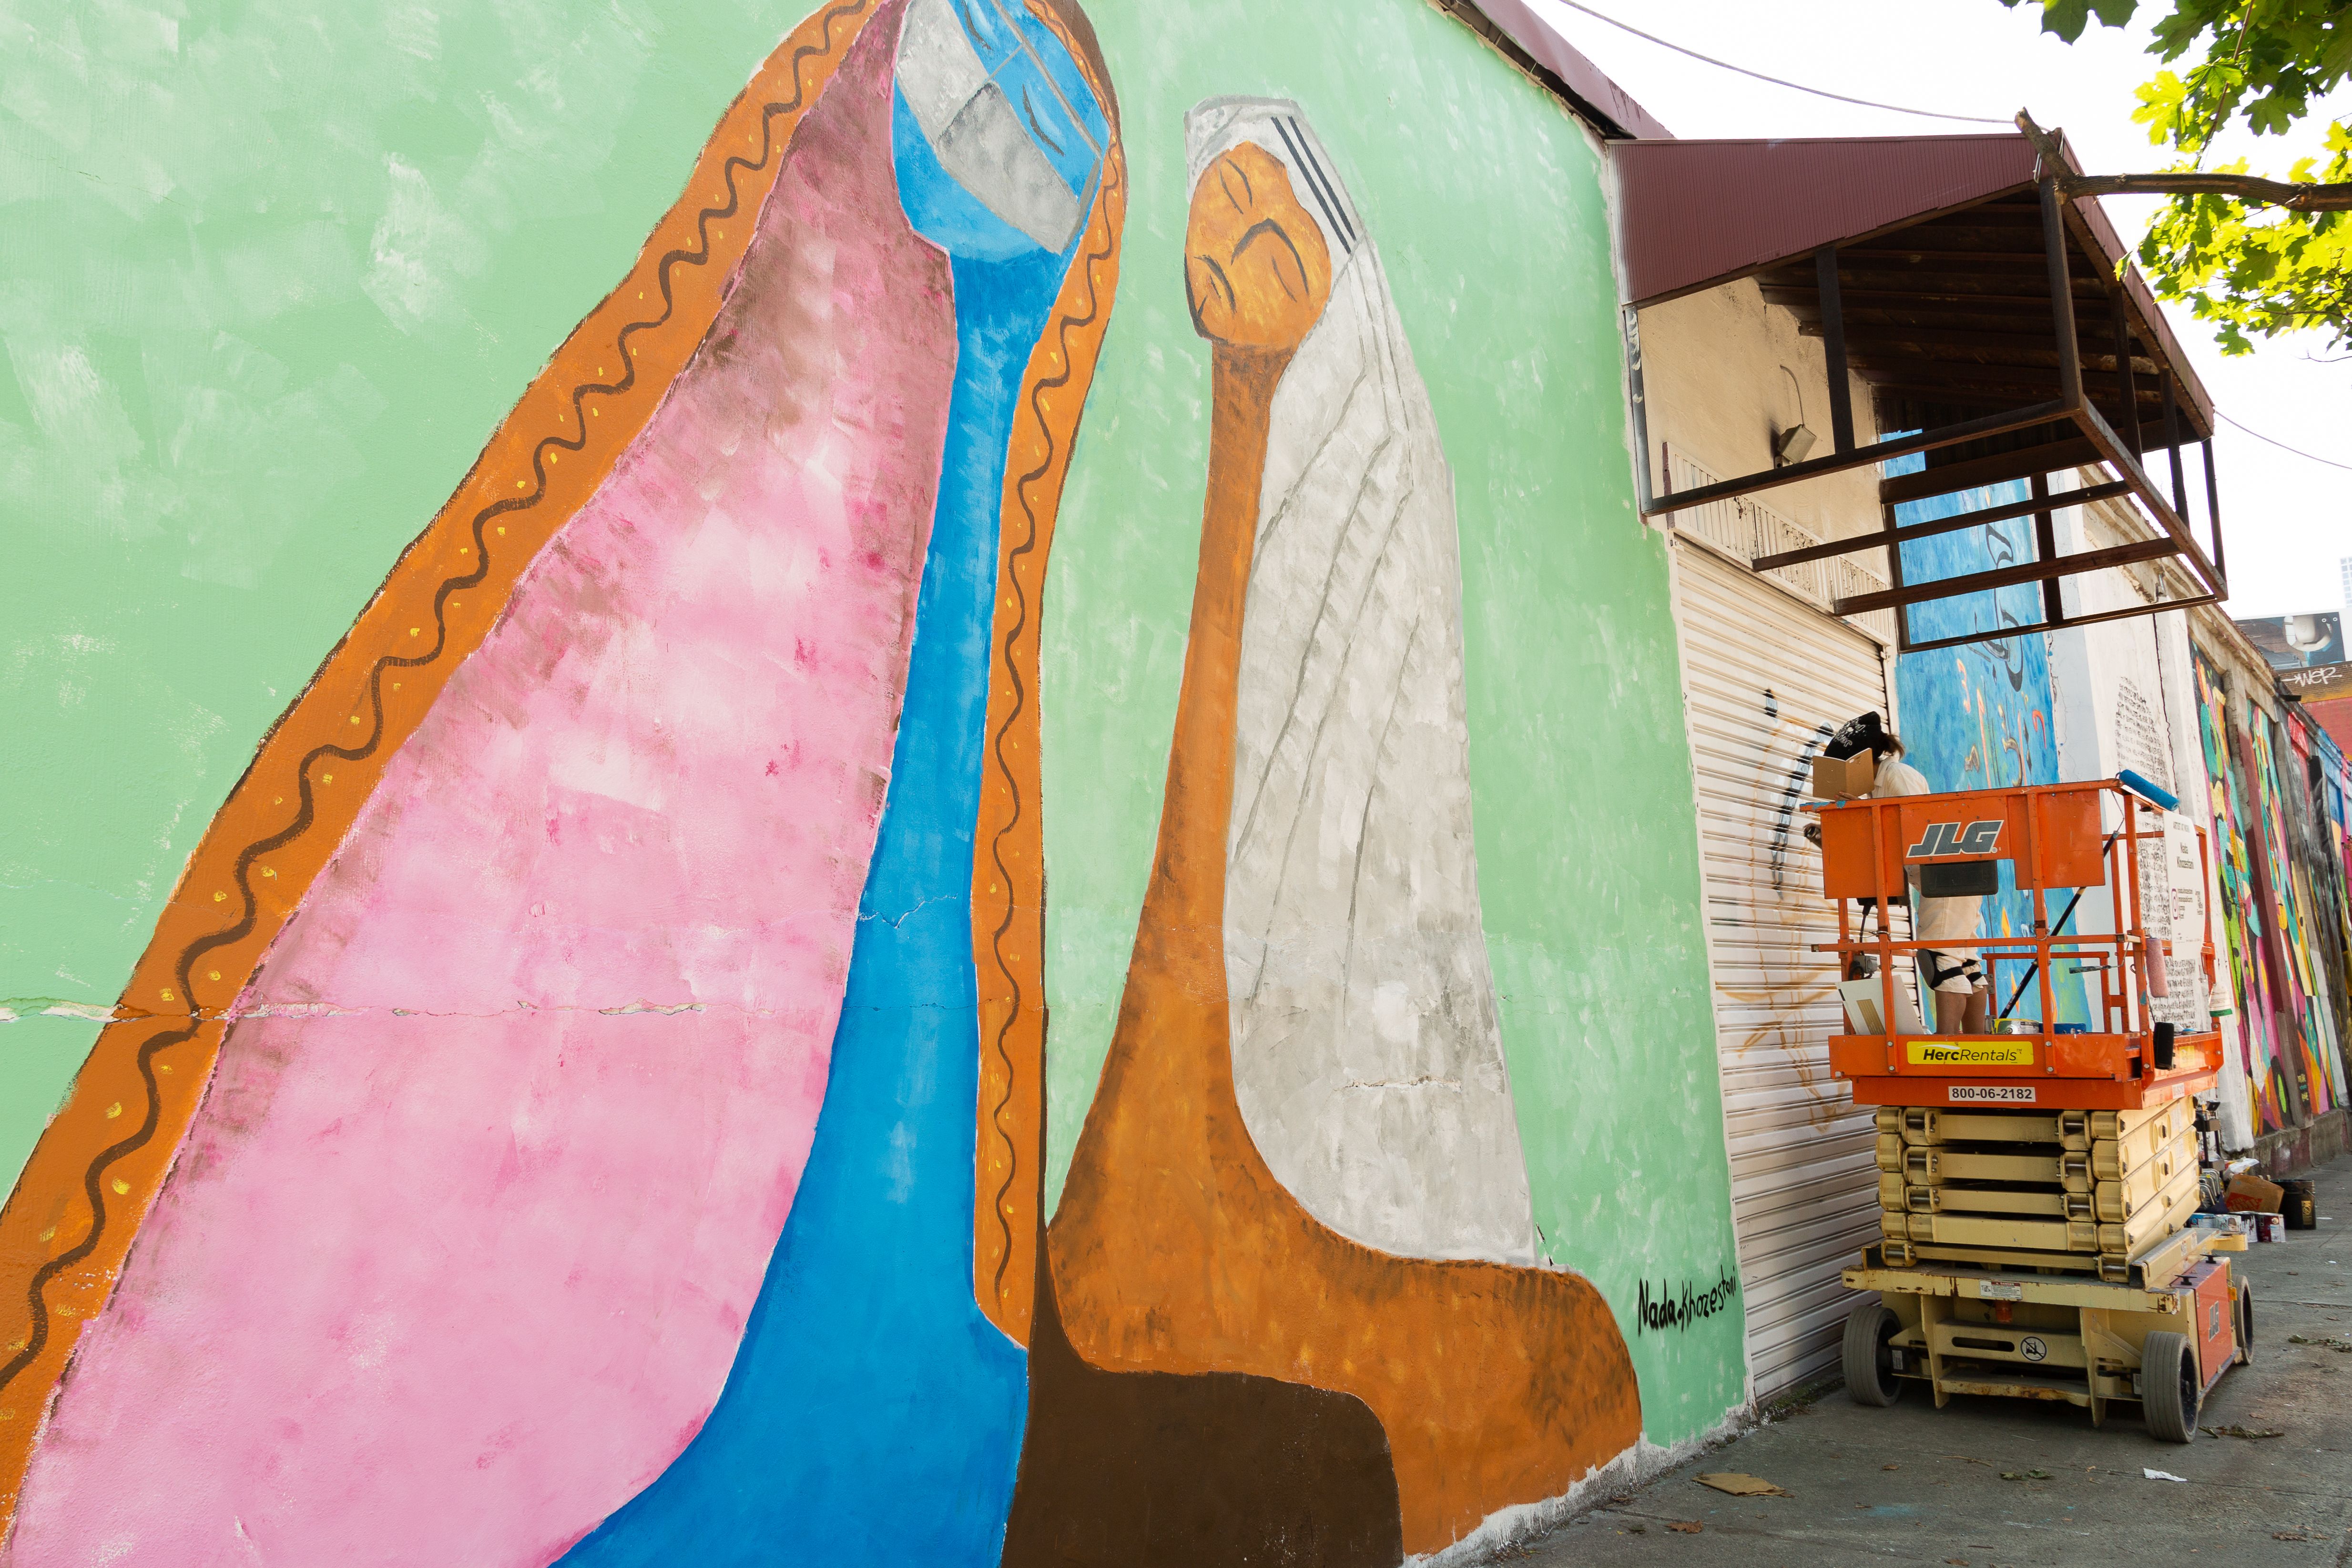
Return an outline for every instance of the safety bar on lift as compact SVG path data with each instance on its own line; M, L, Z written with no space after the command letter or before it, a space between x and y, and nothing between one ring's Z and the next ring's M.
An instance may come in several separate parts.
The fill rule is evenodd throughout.
M2141 813L2159 814L2177 799L2133 773L2101 781L1804 804L1822 821L1824 894L1839 903L1839 938L1812 951L1838 953L1842 976L1852 956L1868 951L1878 957L1883 1017L1890 1038L1910 1037L1898 1034L1894 955L1937 948L1937 942L1891 936L1891 900L1910 899L1912 869L1939 864L2009 861L2019 890L2031 894L2032 934L1945 939L1944 947L1965 946L1984 955L1989 985L2000 962L2032 961L2037 968L2040 1033L2049 1033L2054 1018L2053 962L2063 957L2100 974L2100 1017L2114 1034L2147 1033L2147 963L2163 961L2146 929L2139 849L2163 830L2143 831ZM2117 929L2105 933L2051 930L2047 889L2104 886ZM2208 987L2214 984L2215 951L2211 932L2210 843L2205 828L2191 823L2198 841L2202 936L2200 959ZM1876 940L1855 937L1849 903L1859 897L1872 900L1879 916ZM1855 882L1849 863L1858 842L1869 859L1867 891ZM2119 799L2122 821L2110 830L2100 798L2110 792ZM1906 847L1890 858L1889 828ZM1906 821L1918 824L1921 837L1912 842ZM2096 878L2075 879L2096 862ZM2086 837L2099 846L2094 853L2077 840Z

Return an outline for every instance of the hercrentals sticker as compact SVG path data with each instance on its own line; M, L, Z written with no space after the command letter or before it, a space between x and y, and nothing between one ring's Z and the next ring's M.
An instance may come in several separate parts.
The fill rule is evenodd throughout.
M1976 1067L1995 1065L2031 1066L2034 1060L2032 1040L1966 1040L1950 1042L1914 1039L1907 1044L1907 1060L1914 1066Z

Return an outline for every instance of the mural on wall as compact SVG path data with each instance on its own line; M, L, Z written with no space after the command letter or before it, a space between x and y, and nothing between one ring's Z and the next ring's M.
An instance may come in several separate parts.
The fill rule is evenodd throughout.
M1442 1163L1482 1100L1507 1113L1465 845L1442 868L1430 836L1467 809L1452 582L1447 478L1372 247L1295 105L1212 100L1187 120L1194 180L1184 277L1192 321L1213 345L1209 472L1200 565L1157 851L1115 1037L1049 1233L1057 1312L1080 1355L1106 1368L1289 1377L1360 1398L1387 1432L1408 1552L1444 1547L1503 1506L1554 1496L1639 1436L1638 1395L1610 1309L1581 1278L1544 1268L1399 1258L1346 1234L1395 1225L1393 1205L1351 1206L1336 1190L1349 1163L1370 1163L1381 1141L1415 1151L1412 1175L1434 1187L1459 1179L1465 1195L1430 1207L1467 1216L1463 1238L1514 1250L1524 1245L1498 1223L1526 1202L1489 1161L1450 1177ZM1461 1100L1409 1100L1382 1121L1331 1111L1350 1070L1390 1075L1400 1089L1443 1074ZM1343 682L1370 735L1313 759L1317 722ZM1354 1017L1372 1035L1351 1065L1336 1027ZM1287 1037L1252 1037L1268 1012L1291 1024ZM1236 1082L1255 1077L1261 1114L1253 1121ZM1298 973L1301 960L1339 973L1316 987ZM1286 1188L1274 1160L1303 1173L1303 1193ZM1384 1016L1352 994L1359 971ZM1281 854L1256 839L1263 818Z
M1900 656L1895 669L1899 728L1909 761L1937 792L2059 783L2048 650L2044 636L2026 629L2018 635ZM2006 566L2034 557L2030 517L1906 541L1901 546L1904 580L1916 584ZM1919 642L2010 626L2031 627L2041 619L2040 585L2032 584L1932 600L1907 607L1909 640ZM1896 506L1897 526L1922 523L2026 499L2022 480ZM2034 930L2031 893L2017 890L2010 864L2001 863L2001 891L1985 899L1979 931L1988 937L2030 934ZM2082 980L2069 973L2051 977L2059 1022L2085 1023L2089 1016ZM2005 960L1991 965L1994 1015L2000 1016L2025 974L2026 963ZM2039 1018L2039 984L2026 985L2010 1016ZM1916 457L1885 464L1889 473L1918 471L1924 464Z
M2289 1009L2288 1026L2299 1036L2302 1076L2310 1114L2319 1114L2347 1103L2346 1068L2331 1000L2333 956L2328 930L2335 919L2311 873L2319 858L2305 826L2309 802L2307 775L2288 731L2252 710L2243 735L2251 758L2250 773L2257 779L2274 921L2285 950L2284 994Z
M2275 669L2284 672L2340 664L2347 661L2341 612L2326 611L2307 614L2240 619L2234 623Z
M2253 855L2259 852L2259 837L2251 840L2247 783L2241 774L2231 737L2228 700L2217 672L2200 653L2193 659L2201 739L2209 783L2211 842L2223 894L2220 932L2232 982L2231 994L2257 1131L2274 1131L2286 1123L2294 1096L2284 1079L2271 995L2275 961L2268 952L2268 914L2256 885Z
M1584 129L1442 13L1381 5L1336 46L1311 16L1211 30L1163 9L1061 0L831 0L788 33L723 117L624 279L562 342L228 791L0 1221L0 1474L11 1560L693 1563L1390 1563L1525 1523L1634 1448L1696 1438L1743 1400L1743 1337L1681 740L1663 550L1632 514L1599 160ZM1402 132L1375 63L1414 68L1475 161ZM1481 226L1448 266L1548 280L1480 300L1429 266L1435 200ZM1116 1018L1059 1008L1089 940L1117 951ZM1087 626L1191 609L1165 667ZM1142 753L1166 793L1108 830L1099 813ZM1320 95L1202 98L1264 79L1268 55L1296 61ZM1118 552L1166 547L1181 575L1105 569ZM1104 917L1091 876L1131 879L1136 902ZM1641 813L1572 782L1604 768Z
M982 697L1034 670L1034 635L991 639L997 585L1030 596L1112 282L1119 184L1098 69L1066 15L844 0L797 28L727 116L635 271L568 341L264 749L208 835L126 996L136 1016L104 1035L0 1219L20 1322L5 1396L26 1418L74 1363L23 1483L16 1549L66 1552L84 1531L187 1562L248 1529L299 1554L541 1562L650 1485L591 1550L621 1556L685 1494L700 1528L748 1549L772 1526L820 1544L888 1536L992 1552L1009 1494L1024 1395L1019 1352L974 1300L973 1236L1021 1223L974 1201L978 1060L971 837L980 814ZM691 1494L754 1461L769 1480L741 1518ZM780 1475L765 1436L822 1413L832 1436ZM14 1481L35 1422L3 1426ZM1018 698L1002 695L996 739L1018 744ZM911 1495L880 1502L875 1451ZM430 997L436 1022L371 1025ZM1016 1290L985 1301L1017 1330L1026 1301ZM122 1467L171 1479L122 1500ZM1017 899L982 900L1006 931Z
M2221 869L2226 895L2223 919L2252 1100L2262 1132L2297 1126L2347 1100L2347 1078L2335 1003L2332 951L2323 923L2342 927L2345 910L2332 890L2315 887L2290 827L2293 806L2284 791L2303 786L2299 759L2284 771L2276 764L2271 721L2259 708L2229 691L2221 673L2200 653L2194 660L2202 737L2212 795L2210 810L2214 839L2224 847Z

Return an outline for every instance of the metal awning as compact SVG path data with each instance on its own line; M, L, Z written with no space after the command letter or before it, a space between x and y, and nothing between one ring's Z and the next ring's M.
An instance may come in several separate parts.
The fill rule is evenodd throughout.
M1615 143L1629 349L1645 517L1923 453L1923 471L1881 479L1882 531L1756 560L1759 572L1876 547L1886 551L1889 588L1837 601L1842 616L2038 581L2047 630L2212 601L2226 595L2211 454L2213 408L2119 237L2095 201L2062 202L2022 134L1762 142L1639 141ZM1831 390L1832 454L1674 495L1654 494L1641 397L1638 313L1643 308L1748 277L1822 342ZM2030 514L2038 520L2035 561L1932 583L1905 584L1898 542ZM2063 576L2147 561L2172 561L2193 591L2134 610L2067 616L2058 588ZM2139 502L2148 538L2063 556L2056 553L2051 509L2126 497ZM2015 479L2031 480L2032 500L1895 529L1896 505ZM1857 447L1846 369L1873 384L1880 426L1914 432ZM2192 531L2184 450L2200 446L2210 554ZM2103 465L2110 478L2053 494L2048 474ZM1981 639L1969 636L1914 644L1898 613L1899 646L1911 650Z

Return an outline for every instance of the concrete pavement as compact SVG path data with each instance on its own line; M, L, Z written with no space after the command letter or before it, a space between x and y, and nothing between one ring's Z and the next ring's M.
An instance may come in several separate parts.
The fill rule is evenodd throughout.
M2185 1447L2150 1439L2127 1405L2095 1431L2085 1410L2008 1400L1958 1397L1941 1412L1916 1387L1889 1410L1858 1407L1838 1388L1511 1552L1512 1563L1833 1568L1894 1563L2005 1568L2009 1565L2108 1563L2347 1568L2352 1551L2352 1354L2289 1338L2352 1343L2352 1156L2317 1171L2321 1227L2239 1255L2255 1291L2255 1359L2228 1374L2205 1403L2200 1425L2283 1432L2271 1439L2201 1436ZM1791 1497L1734 1498L1698 1485L1694 1475L1745 1471L1783 1487ZM2186 1478L2186 1484L2146 1478L2146 1468Z

